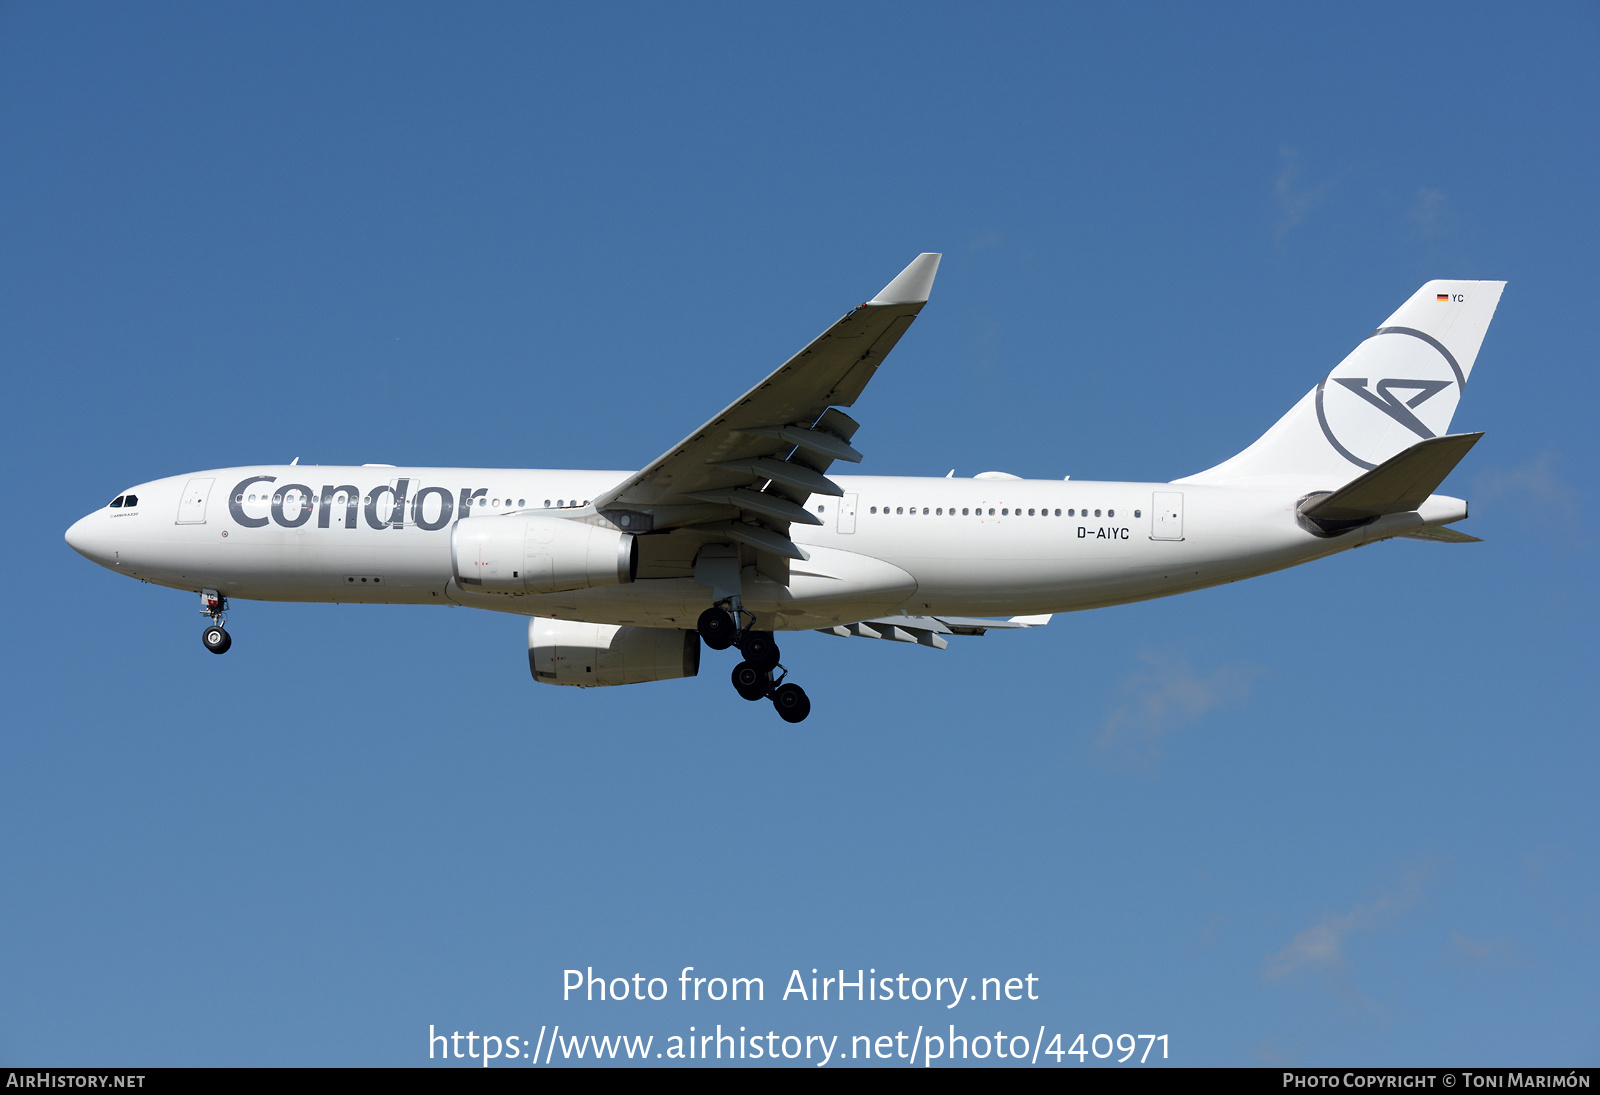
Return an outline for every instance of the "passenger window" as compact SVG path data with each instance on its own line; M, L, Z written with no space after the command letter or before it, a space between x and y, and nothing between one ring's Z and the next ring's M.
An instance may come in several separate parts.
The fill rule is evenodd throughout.
M817 506L817 511L819 514L825 512L825 507L821 505Z
M935 511L935 515L943 515L943 509L938 507Z
M1133 515L1135 518L1139 518L1142 515L1140 510L1136 509Z
M969 509L965 507L962 510L962 515L969 515Z
M1068 508L1068 516L1070 517L1076 515L1074 508Z
M121 508L124 503L124 496L118 496L109 503L109 508Z
M923 507L922 512L923 515L928 515L929 511L927 507Z
M1033 516L1035 515L1035 508L1029 508L1028 515Z
M524 499L517 499L517 505L519 509L525 507L526 504Z
M1006 508L1001 508L1001 515L1004 516L1009 515L1009 510Z
M1097 517L1101 516L1101 512L1098 508L1094 511L1094 515Z
M479 497L476 504L480 507L484 507L487 503L487 499Z
M903 509L900 507L896 507L896 513L899 514L903 514Z
M995 510L991 507L988 511L988 516L995 516Z
M1114 517L1115 513L1114 509L1108 509L1107 514L1108 517Z
M1055 508L1054 515L1058 517L1062 515L1060 508Z

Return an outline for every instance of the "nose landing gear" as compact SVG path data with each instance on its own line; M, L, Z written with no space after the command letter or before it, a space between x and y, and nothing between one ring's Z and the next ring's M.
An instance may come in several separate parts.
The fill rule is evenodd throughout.
M772 633L744 628L735 621L746 614L734 599L731 612L719 604L707 609L699 618L696 629L707 646L719 650L735 645L745 658L734 667L731 677L733 688L746 700L770 699L779 716L789 723L802 722L810 712L809 699L798 685L784 682L788 672L779 664L780 651Z
M226 598L216 590L201 590L201 614L210 618L214 622L202 632L202 642L206 649L216 654L226 653L231 648L231 637L222 625L226 622L224 615L228 608Z

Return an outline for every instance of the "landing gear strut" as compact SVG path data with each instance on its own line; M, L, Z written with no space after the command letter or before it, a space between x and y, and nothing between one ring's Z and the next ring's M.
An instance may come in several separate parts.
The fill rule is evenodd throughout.
M709 607L699 618L696 628L706 645L715 650L736 646L744 657L733 669L731 677L733 687L742 698L751 701L770 699L781 718L790 723L802 722L810 712L810 702L799 685L784 682L788 672L779 664L780 651L772 632L753 630L745 625L747 616L750 624L754 624L754 616L743 609L736 597Z
M206 649L216 654L226 653L231 648L231 637L223 626L228 605L225 597L215 590L204 590L200 592L201 604L201 614L211 619L213 623L204 629L201 640Z

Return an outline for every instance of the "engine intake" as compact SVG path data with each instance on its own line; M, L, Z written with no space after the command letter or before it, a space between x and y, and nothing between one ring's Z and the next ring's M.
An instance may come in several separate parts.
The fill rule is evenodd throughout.
M507 594L542 594L630 583L637 572L638 549L634 535L572 520L542 517L499 516L466 518L456 523L451 534L452 571L459 587L476 592Z
M586 623L532 617L528 635L530 672L539 683L585 687L611 686L697 676L700 656L700 640L697 631Z

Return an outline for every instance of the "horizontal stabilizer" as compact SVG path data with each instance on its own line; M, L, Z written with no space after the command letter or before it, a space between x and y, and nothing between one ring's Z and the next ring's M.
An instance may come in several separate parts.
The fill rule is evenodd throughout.
M1435 526L1422 529L1415 532L1401 534L1402 538L1407 538L1446 543L1464 543L1483 542L1481 538L1475 537L1444 526Z
M1484 434L1480 432L1432 438L1418 442L1332 493L1313 497L1301 505L1300 514L1316 522L1366 522L1385 515L1416 511Z

